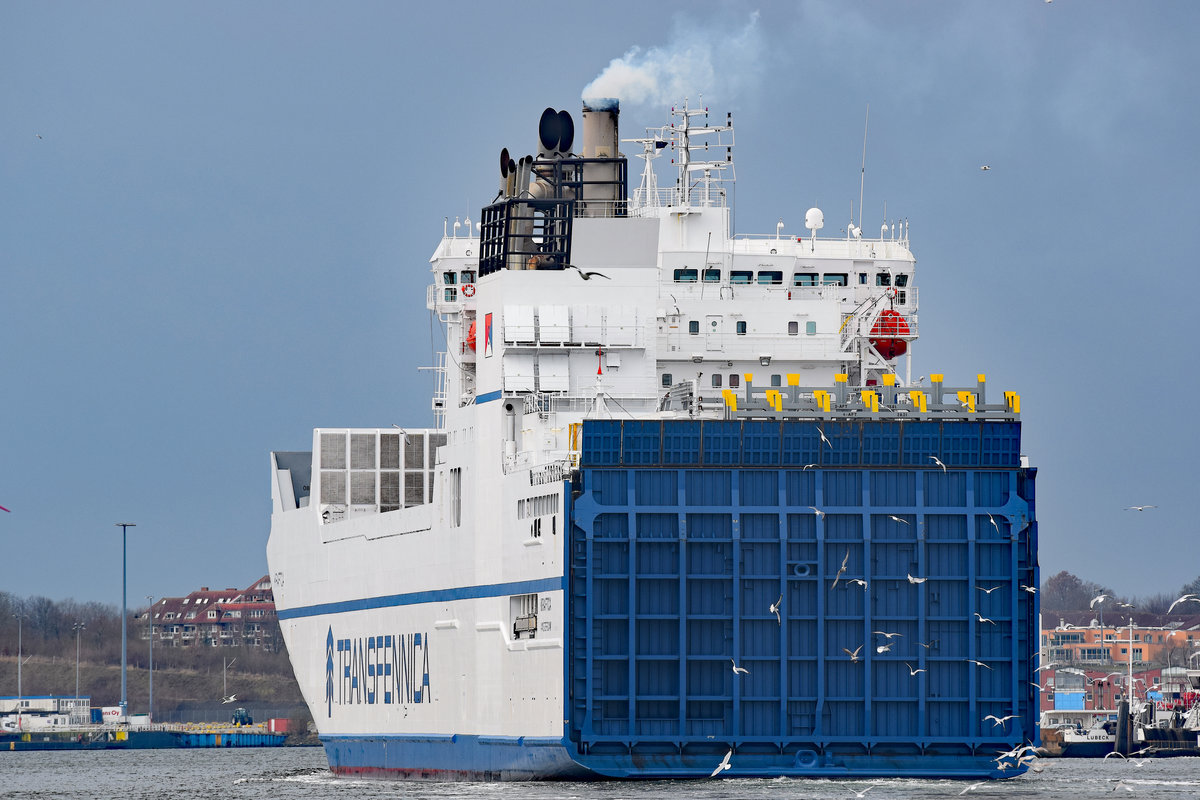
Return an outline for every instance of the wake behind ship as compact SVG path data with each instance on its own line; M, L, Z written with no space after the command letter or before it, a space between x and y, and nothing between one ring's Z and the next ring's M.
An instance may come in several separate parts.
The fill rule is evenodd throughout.
M427 304L444 327L447 346L437 365L433 428L317 428L310 452L271 453L273 512L268 554L282 634L334 772L344 775L492 780L772 776L1011 776L1025 770L1022 745L1037 741L1035 471L1020 456L1020 396L990 391L982 374L964 385L911 380L911 348L918 335L918 290L906 223L885 223L875 239L851 222L840 236L822 237L823 212L809 208L803 234L733 235L727 191L733 179L733 122L710 123L706 109L672 108L673 122L628 142L645 161L639 186L630 197L615 100L585 104L578 153L571 114L547 108L539 120L537 156L500 156L499 192L476 226L446 230L433 255ZM654 162L669 153L676 181L660 188Z

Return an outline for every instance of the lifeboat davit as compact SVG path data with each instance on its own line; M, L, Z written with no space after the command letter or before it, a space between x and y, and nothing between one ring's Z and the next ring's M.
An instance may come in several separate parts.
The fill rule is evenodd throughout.
M907 343L905 339L901 338L910 335L910 329L904 317L900 313L888 308L881 313L870 332L870 343L884 359L891 360L907 352Z

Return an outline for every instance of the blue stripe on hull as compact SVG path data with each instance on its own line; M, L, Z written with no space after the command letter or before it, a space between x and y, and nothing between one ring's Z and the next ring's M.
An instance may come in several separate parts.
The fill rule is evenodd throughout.
M572 757L562 741L546 738L453 735L451 736L322 736L331 770L339 776L440 781L481 780L490 781L707 778L723 756L719 753L613 755ZM809 749L787 754L735 754L724 777L856 777L902 777L980 779L1014 777L1025 772L1025 767L997 770L994 757L950 754L904 755L886 754L819 754Z
M374 609L469 599L475 599L560 590L565 582L561 576L541 579L495 584L468 586L384 596L371 597L277 610L278 620L285 620Z

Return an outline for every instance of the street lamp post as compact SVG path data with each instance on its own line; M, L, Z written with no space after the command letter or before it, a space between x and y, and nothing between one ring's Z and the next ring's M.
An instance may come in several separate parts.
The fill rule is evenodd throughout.
M121 698L120 703L121 717L127 720L127 611L126 599L127 577L126 550L127 528L136 526L135 523L122 522L113 524L122 528L122 633L121 660Z
M22 646L23 642L22 635L22 627L24 615L19 612L13 615L18 621L18 701L17 705L18 721L20 714L22 694Z
M76 684L75 697L78 701L80 694L80 638L81 632L86 626L82 621L73 624L73 629L76 633L77 644L76 675Z
M153 722L153 643L154 631L153 614L154 596L148 594L146 598L149 602L147 614L149 622L149 692L148 704L150 721Z

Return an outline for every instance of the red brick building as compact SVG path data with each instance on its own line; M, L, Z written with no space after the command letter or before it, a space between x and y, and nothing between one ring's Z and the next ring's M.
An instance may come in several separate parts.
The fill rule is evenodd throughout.
M204 586L184 597L162 598L154 603L152 620L157 644L169 647L255 647L276 652L281 645L270 577L265 575L247 588L214 590ZM150 630L148 626L142 633L143 640L149 638Z

